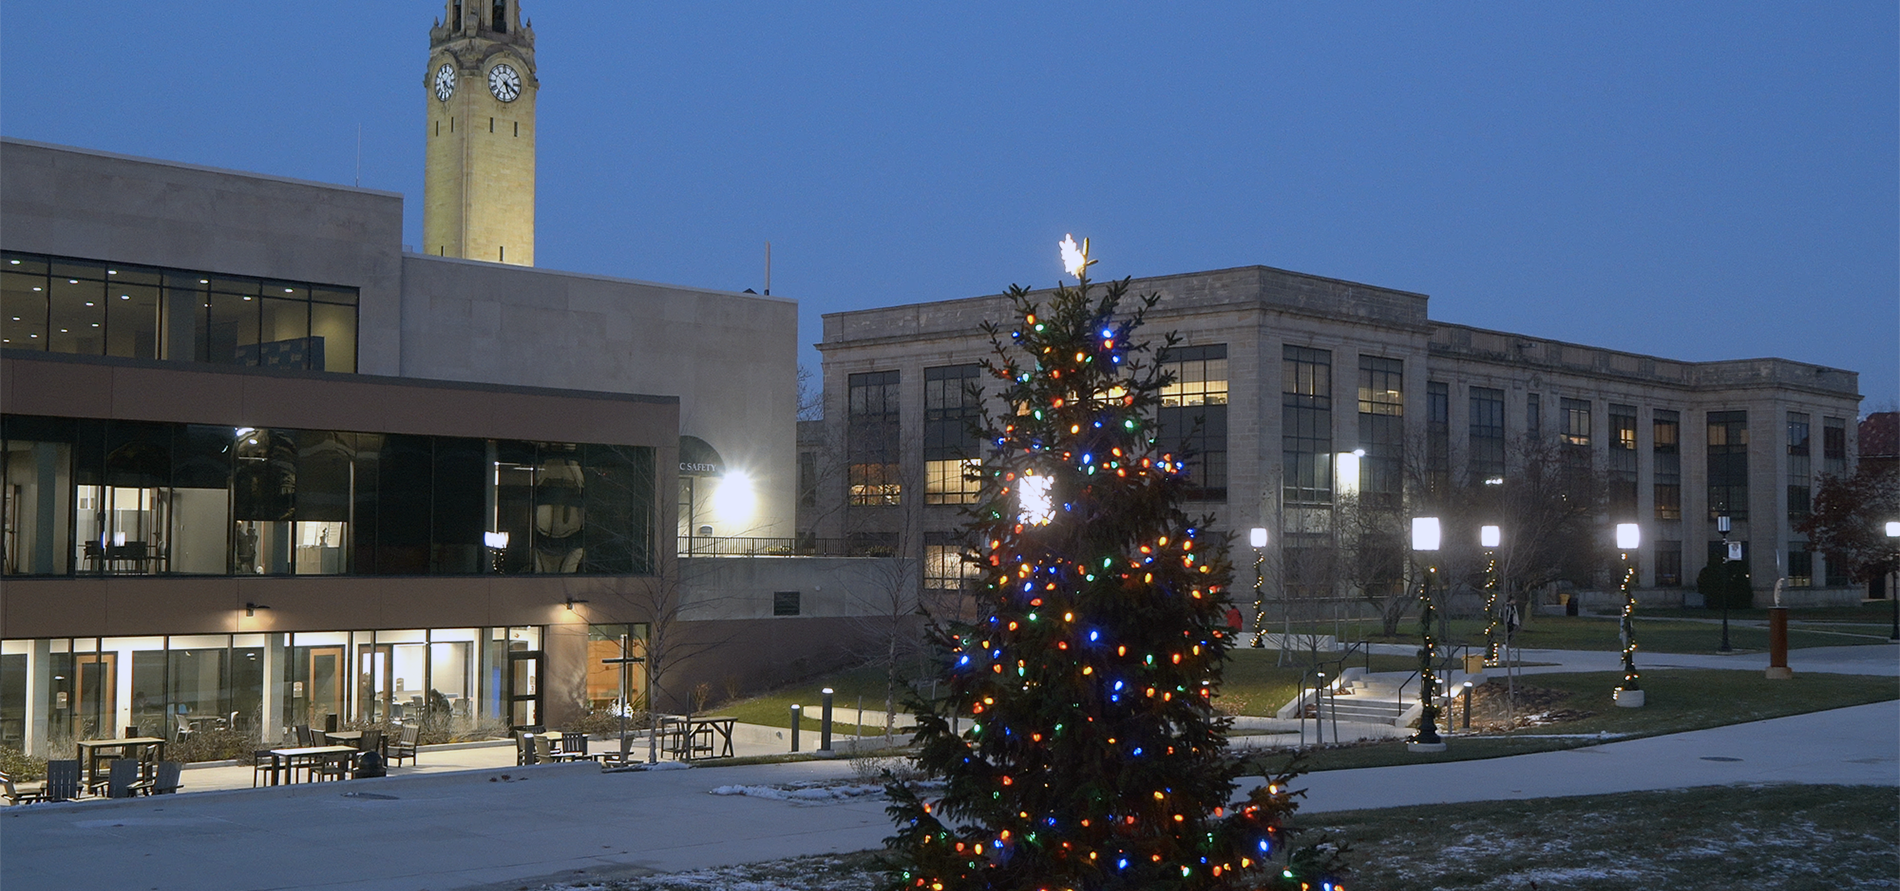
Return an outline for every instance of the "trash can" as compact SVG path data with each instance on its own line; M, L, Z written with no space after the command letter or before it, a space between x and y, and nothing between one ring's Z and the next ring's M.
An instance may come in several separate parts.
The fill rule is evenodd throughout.
M1463 657L1463 670L1468 674L1475 674L1481 672L1484 667L1484 656L1481 654L1468 654Z
M1561 595L1564 602L1565 611L1565 615L1574 617L1579 615L1579 598L1573 594L1565 594Z
M363 753L359 758L358 765L354 773L355 778L360 779L386 776L386 766L382 757L378 752L372 750Z

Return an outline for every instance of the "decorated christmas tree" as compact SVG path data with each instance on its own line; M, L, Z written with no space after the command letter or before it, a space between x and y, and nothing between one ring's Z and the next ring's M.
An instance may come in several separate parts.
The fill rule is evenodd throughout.
M1000 381L1000 415L985 417L989 454L983 464L984 485L969 528L982 583L976 620L940 624L934 631L948 656L940 680L947 697L913 704L918 711L918 767L943 784L923 795L903 784L892 784L894 888L951 891L971 889L1333 888L1334 857L1309 849L1292 857L1285 850L1285 820L1296 807L1281 775L1236 800L1237 779L1249 771L1227 749L1227 724L1213 707L1230 641L1225 619L1230 573L1223 535L1211 533L1179 508L1189 484L1184 456L1159 439L1153 418L1165 384L1165 344L1156 355L1134 337L1157 294L1124 313L1129 281L1091 288L1086 245L1063 244L1066 268L1078 279L1038 307L1019 286L1008 292L1018 316L1009 329L986 324L997 356L985 365Z

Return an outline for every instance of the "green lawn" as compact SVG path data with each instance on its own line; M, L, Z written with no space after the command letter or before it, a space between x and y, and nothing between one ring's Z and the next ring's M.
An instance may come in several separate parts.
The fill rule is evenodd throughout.
M1616 734L1619 738L1683 732L1900 698L1900 679L1834 675L1800 675L1788 680L1769 681L1756 672L1724 670L1658 670L1642 672L1640 682L1647 699L1643 708L1618 708L1611 703L1611 692L1621 680L1621 673L1565 673L1522 676L1522 682L1555 691L1564 697L1549 707L1588 713L1574 720L1504 734L1451 737L1446 753L1411 753L1400 741L1309 751L1306 762L1313 771L1440 761L1471 760L1595 744L1593 739L1531 738L1554 734ZM1279 758L1269 758L1266 765L1278 766Z

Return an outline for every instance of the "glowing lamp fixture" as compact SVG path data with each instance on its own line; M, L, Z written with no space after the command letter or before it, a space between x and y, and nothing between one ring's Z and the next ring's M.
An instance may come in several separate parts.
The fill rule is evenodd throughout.
M1480 530L1481 546L1487 548L1497 548L1501 542L1501 531L1498 525L1483 525Z
M1623 523L1616 526L1616 542L1619 550L1634 550L1640 546L1640 532L1638 524L1632 523Z
M1255 548L1262 548L1266 546L1268 542L1268 534L1267 529L1260 527L1255 527L1250 530L1250 545Z
M507 531L494 531L492 532L485 532L483 537L485 546L493 549L504 550L508 547L510 535Z
M1416 551L1436 551L1440 549L1441 533L1439 519L1435 517L1420 517L1412 519L1412 549Z
M1024 525L1047 525L1053 518L1053 503L1051 493L1053 481L1051 477L1028 475L1021 478L1019 486L1019 516Z
M1346 495L1356 494L1360 487L1360 459L1364 453L1363 449L1349 452L1341 452L1336 455L1336 484L1341 494Z
M259 604L252 602L246 602L244 609L246 617L254 617L257 610L268 610L272 608L267 605Z
M1885 524L1885 535L1888 537L1900 537L1900 521L1887 521Z
M715 512L728 528L743 528L751 518L756 506L756 498L748 476L740 471L728 469L713 496L713 505Z

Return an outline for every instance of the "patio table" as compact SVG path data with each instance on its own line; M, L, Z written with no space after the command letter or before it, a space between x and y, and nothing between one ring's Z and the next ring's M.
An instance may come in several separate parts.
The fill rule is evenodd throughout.
M109 781L100 767L120 758L133 758L141 761L141 782L152 779L150 773L163 758L165 740L157 737L130 737L132 738L79 740L76 744L78 759L83 767L82 786L94 794Z
M290 749L270 749L270 785L293 785L296 781L296 769L303 767L307 778L317 766L335 760L347 760L355 755L355 748L350 745L306 745ZM279 783L279 777L289 777L289 783Z

